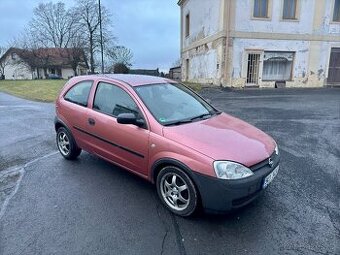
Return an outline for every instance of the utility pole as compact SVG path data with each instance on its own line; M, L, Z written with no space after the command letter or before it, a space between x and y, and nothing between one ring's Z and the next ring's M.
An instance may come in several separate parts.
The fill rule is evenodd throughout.
M101 0L99 0L99 16L100 32L100 38L101 54L101 73L104 74L104 65L103 48L103 41L102 28L102 24L101 7Z

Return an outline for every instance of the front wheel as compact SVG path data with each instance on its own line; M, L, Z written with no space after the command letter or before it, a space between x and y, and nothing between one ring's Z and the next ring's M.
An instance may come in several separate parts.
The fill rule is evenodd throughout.
M62 127L60 127L57 131L56 140L57 146L59 150L59 151L63 157L69 160L73 160L77 158L80 154L81 153L81 149L77 147L76 143L72 135L66 128Z
M157 177L156 186L157 184L157 191L160 198L164 205L171 211L176 214L180 216L188 216L192 215L195 211L197 207L198 203L198 196L197 191L194 184L188 175L184 171L179 168L172 166L165 166L160 172Z

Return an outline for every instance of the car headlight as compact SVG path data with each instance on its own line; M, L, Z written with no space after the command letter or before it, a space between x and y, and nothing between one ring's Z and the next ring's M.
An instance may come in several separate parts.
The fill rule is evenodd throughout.
M254 173L248 168L240 164L234 162L226 161L215 161L214 164L214 169L217 177L221 179L230 179L228 180L240 179L248 177L253 175Z
M275 149L275 154L278 155L279 155L279 151L278 146L275 142L275 147L274 151Z

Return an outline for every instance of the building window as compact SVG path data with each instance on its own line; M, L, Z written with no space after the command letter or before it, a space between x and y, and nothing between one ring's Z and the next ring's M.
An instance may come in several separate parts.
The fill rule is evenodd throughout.
M297 0L284 0L283 11L283 19L296 19L296 10Z
M17 54L14 52L12 52L11 55L12 60L17 60Z
M185 18L185 36L188 37L190 33L190 14L187 14Z
M267 18L268 16L268 0L254 0L254 6L253 17L258 18Z
M333 17L333 21L338 22L340 22L340 0L335 0L334 5Z
M292 52L264 52L263 71L262 80L267 81L286 81L291 80L293 63L294 57L294 53Z
M189 59L186 59L186 64L185 65L186 71L185 69L186 75L186 77L185 78L187 82L189 80L190 68L190 64Z

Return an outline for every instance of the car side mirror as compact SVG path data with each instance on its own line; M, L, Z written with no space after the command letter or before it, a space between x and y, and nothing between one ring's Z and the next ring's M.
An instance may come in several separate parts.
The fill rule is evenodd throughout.
M144 120L136 118L135 114L131 113L122 113L117 116L117 122L120 124L130 124L135 125L139 127L145 126L143 125L145 124Z

